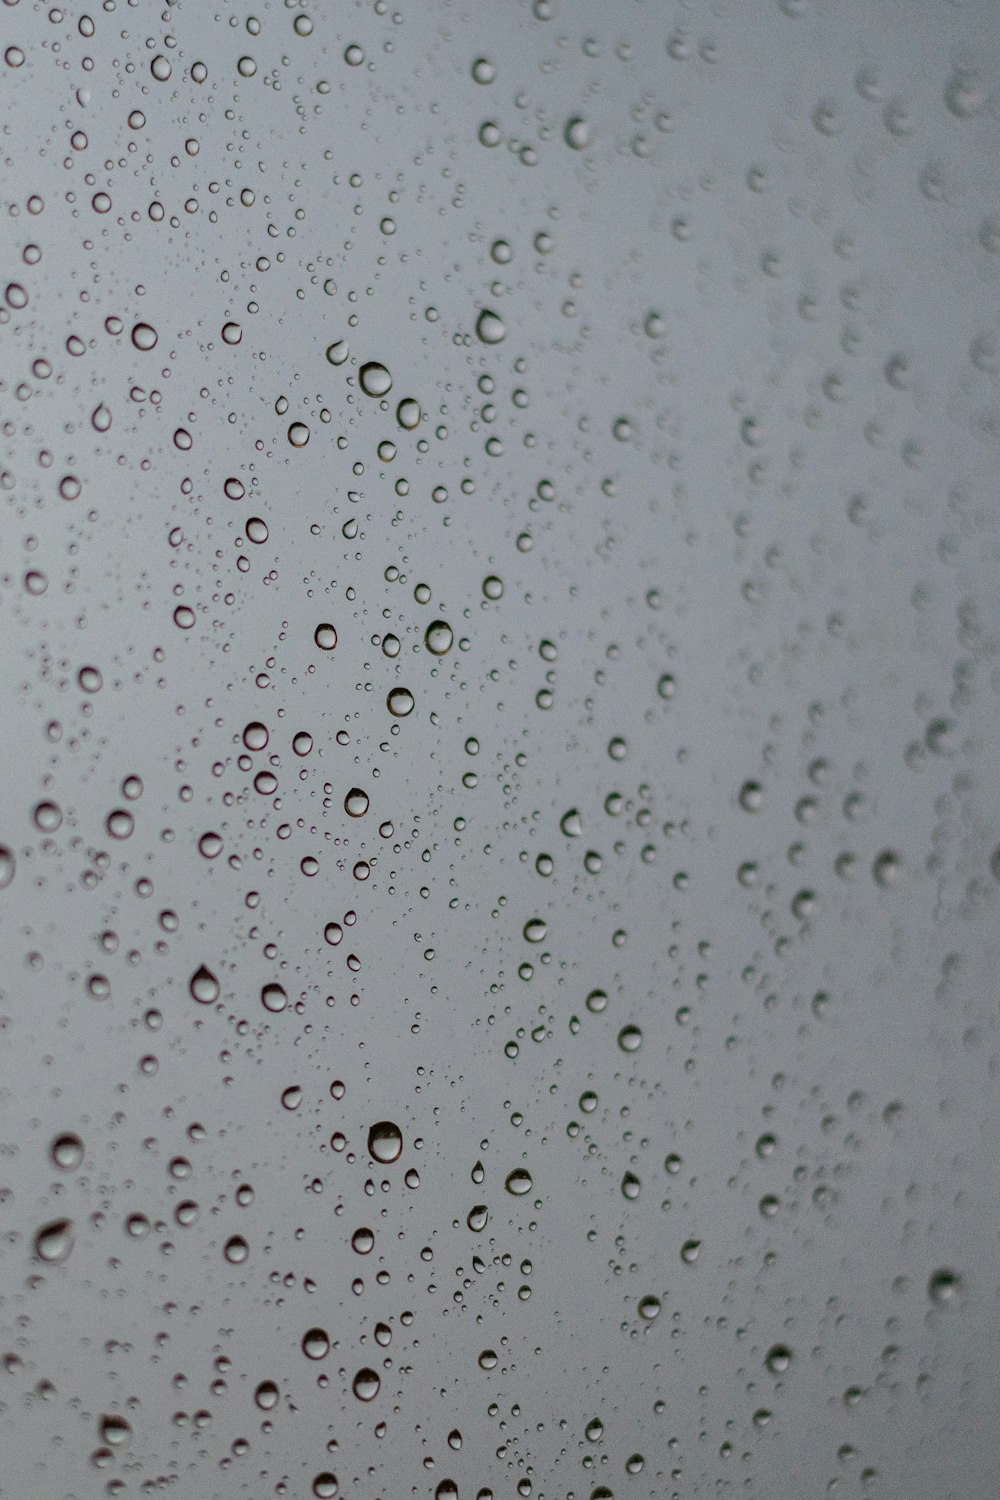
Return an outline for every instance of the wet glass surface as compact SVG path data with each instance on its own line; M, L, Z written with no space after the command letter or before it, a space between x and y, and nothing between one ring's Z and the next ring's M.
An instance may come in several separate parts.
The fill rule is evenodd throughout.
M723 1495L985 1500L998 1492L998 1122L1000 207L1000 9L986 0L445 3L33 6L2 9L2 739L0 1069L0 1496L356 1497L360 1500L655 1500Z

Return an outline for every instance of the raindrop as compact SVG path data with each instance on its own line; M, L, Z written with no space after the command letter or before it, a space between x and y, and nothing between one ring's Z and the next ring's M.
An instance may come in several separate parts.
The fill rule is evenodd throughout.
M50 1147L53 1163L61 1170L67 1171L74 1170L81 1165L84 1154L84 1144L81 1138L74 1133L68 1132L57 1136Z
M74 1229L72 1221L66 1218L61 1218L45 1224L37 1231L34 1242L35 1255L41 1260L51 1264L62 1263L69 1257L74 1244Z
M564 138L567 145L576 150L583 150L590 144L591 136L589 124L581 116L574 116L567 121L564 131Z
M476 324L476 333L481 342L488 345L495 345L500 343L506 335L506 327L498 314L488 309L483 309L479 314Z
M639 1027L633 1024L628 1024L619 1031L617 1040L619 1048L626 1053L633 1053L639 1050L642 1044L642 1033Z
M4 889L12 883L16 870L16 858L10 847L5 844L0 844L0 889Z
M118 1415L105 1415L100 1418L98 1426L99 1433L102 1441L110 1446L120 1446L126 1443L132 1432L131 1426L125 1418Z
M276 982L270 982L263 986L261 992L261 1002L265 1010L273 1014L281 1013L286 1009L288 1002L288 996L283 986Z
M938 1307L953 1307L958 1303L963 1289L962 1279L953 1269L941 1268L932 1273L929 1279L927 1289L930 1300Z
M217 1000L220 994L220 986L216 976L203 964L192 976L189 983L190 993L195 1000L203 1004L210 1004Z
M380 398L387 395L392 385L392 380L388 369L383 365L377 362L368 362L362 366L359 375L360 385L365 394L373 398Z
M157 345L158 335L156 331L149 323L139 322L134 325L131 334L132 343L139 350L145 352L150 351Z
M424 641L426 649L435 656L444 656L451 648L454 640L452 628L448 623L442 620L436 620L429 625L425 633Z
M403 1138L399 1127L391 1121L381 1121L371 1126L368 1135L368 1152L374 1159L383 1164L390 1164L400 1157L403 1147Z
M513 1196L523 1196L531 1191L533 1184L533 1180L529 1172L523 1168L516 1168L508 1174L505 1180L505 1190Z
M355 787L348 792L345 798L344 807L349 816L360 819L369 809L369 797L363 790Z
M387 708L393 716L399 718L408 716L413 710L415 702L412 692L405 688L399 687L391 690L387 697Z
M323 1328L315 1327L307 1331L302 1340L302 1349L309 1360L320 1360L328 1354L330 1347L330 1341L327 1333Z
M380 1378L374 1370L366 1367L358 1371L354 1378L352 1385L353 1392L358 1399L364 1402L369 1402L377 1396L380 1388Z
M321 650L330 651L336 647L338 638L336 628L331 623L322 623L316 627L314 634L315 643Z

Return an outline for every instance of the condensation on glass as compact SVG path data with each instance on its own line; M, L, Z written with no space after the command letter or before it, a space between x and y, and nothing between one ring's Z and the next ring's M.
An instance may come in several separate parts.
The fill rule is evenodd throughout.
M700 1495L979 1498L997 1494L998 1130L1000 207L1000 10L988 0L783 0L233 5L6 1L2 32L2 737L0 1070L0 1495L509 1500L687 1500Z

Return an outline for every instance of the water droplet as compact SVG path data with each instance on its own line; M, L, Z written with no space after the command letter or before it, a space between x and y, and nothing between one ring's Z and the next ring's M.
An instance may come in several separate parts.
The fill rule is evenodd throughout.
M400 1157L403 1147L403 1139L402 1132L396 1124L390 1121L380 1121L371 1126L368 1135L368 1152L374 1159L383 1164L390 1164Z
M628 1024L619 1031L617 1040L619 1048L626 1053L633 1053L639 1050L642 1044L642 1033L639 1027L633 1024Z
M131 334L132 343L139 350L145 352L150 351L157 345L158 335L155 329L149 323L139 322L134 325Z
M377 1373L370 1368L366 1367L358 1371L354 1378L352 1385L353 1392L358 1399L364 1402L369 1402L377 1396L380 1388L380 1379Z
M80 1166L84 1155L84 1143L78 1135L72 1132L67 1132L55 1138L50 1149L53 1162L60 1170L71 1171Z
M506 337L506 327L498 314L488 309L483 309L478 316L476 324L476 333L481 342L488 345L497 345Z
M698 1258L701 1247L701 1241L694 1239L690 1239L682 1245L680 1253L682 1261L686 1264L693 1264Z
M406 430L413 430L419 425L421 414L419 403L414 398L405 398L398 403L396 415L399 426Z
M5 844L0 844L0 889L4 889L12 883L16 870L16 858L10 847Z
M104 403L100 403L93 411L91 417L91 422L95 430L102 433L108 431L112 423L112 415L110 410Z
M203 964L192 976L189 983L190 993L195 1000L203 1004L210 1004L218 1000L220 993L220 986L216 976Z
M338 1480L330 1471L324 1471L314 1478L312 1488L317 1500L330 1500L338 1494ZM296 20L306 19L301 17Z
M222 851L223 843L221 835L214 831L208 831L199 838L198 845L199 851L204 858L211 860L217 858Z
M574 116L567 121L564 131L564 138L568 146L575 150L585 149L590 143L591 133L588 122L580 116Z
M318 1327L313 1327L307 1331L302 1340L302 1350L310 1360L320 1360L328 1354L330 1347L330 1340L325 1329Z
M124 1417L117 1415L104 1415L99 1419L98 1428L101 1440L110 1446L120 1446L125 1444L132 1433L131 1425Z
M231 1264L242 1264L249 1258L249 1247L247 1241L242 1236L232 1236L226 1241L223 1250L224 1259Z
M377 362L368 362L362 366L359 375L360 385L365 394L373 398L380 398L387 395L392 385L392 380L388 369L383 365Z
M630 1171L626 1171L622 1179L621 1186L621 1190L624 1197L630 1201L635 1201L639 1197L641 1189L641 1182L637 1175Z
M346 340L339 340L330 344L326 350L326 357L329 363L334 366L339 366L345 363L350 355L350 348Z
M412 712L415 705L413 694L406 688L399 687L391 690L387 697L387 708L392 715L398 718L407 716Z
M479 1232L484 1229L488 1221L489 1214L487 1205L479 1204L472 1207L467 1217L467 1227L474 1232Z
M356 1230L352 1236L351 1243L352 1248L357 1254L368 1255L374 1247L376 1237L370 1228L364 1227Z
M489 575L483 580L482 590L485 597L492 601L499 600L502 596L504 591L504 587L502 579L495 575Z
M475 82L481 85L488 85L495 81L496 75L496 67L489 59L480 57L473 62L471 70L472 76Z
M266 726L261 721L252 721L245 726L242 737L245 747L251 751L258 752L267 747L269 736Z
M272 1410L278 1403L280 1394L278 1385L270 1380L265 1380L258 1385L254 1394L255 1403L262 1410Z
M877 884L885 889L891 889L898 883L901 873L901 861L899 855L893 850L884 850L875 859L872 869L873 876Z
M262 987L261 994L261 1003L266 1010L273 1014L281 1013L286 1009L288 1002L288 996L283 986L276 982L269 982Z
M524 925L523 936L528 943L536 944L543 941L547 933L547 927L545 922L538 918L532 918Z
M44 1225L37 1231L34 1242L35 1255L41 1260L51 1264L64 1263L72 1251L74 1243L74 1227L72 1221L66 1218L60 1218Z
M308 443L310 435L309 427L301 421L296 421L290 424L287 434L288 440L293 447L302 448Z
M348 792L345 798L344 807L349 816L356 818L362 817L369 809L369 797L362 789L354 787Z
M583 830L580 815L576 808L572 808L566 811L560 820L560 828L565 837L573 838L581 836Z
M322 623L315 628L314 637L316 645L322 650L327 651L332 650L336 647L338 638L336 628L331 623Z
M953 1269L941 1268L932 1273L928 1282L928 1296L937 1307L954 1307L960 1299L963 1288L962 1279Z
M658 1316L661 1310L661 1303L659 1298L654 1295L650 1294L640 1299L637 1310L640 1316L644 1321L651 1322Z
M454 640L452 628L448 623L442 620L436 620L427 627L424 639L426 649L436 656L444 656L451 648Z
M226 344L232 346L238 345L242 339L242 327L237 323L231 321L224 324L221 330L221 337Z
M768 1351L764 1361L767 1370L772 1374L781 1374L788 1370L792 1357L791 1352L784 1344L776 1344Z
M529 1172L523 1168L516 1168L509 1173L505 1180L505 1190L513 1196L523 1196L531 1191L533 1184L533 1180Z

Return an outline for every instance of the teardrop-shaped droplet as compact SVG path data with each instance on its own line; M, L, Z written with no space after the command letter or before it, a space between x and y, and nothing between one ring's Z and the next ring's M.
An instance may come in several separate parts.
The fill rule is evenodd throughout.
M219 998L220 992L220 985L215 975L203 964L191 977L189 985L191 996L201 1004L211 1004Z

